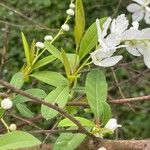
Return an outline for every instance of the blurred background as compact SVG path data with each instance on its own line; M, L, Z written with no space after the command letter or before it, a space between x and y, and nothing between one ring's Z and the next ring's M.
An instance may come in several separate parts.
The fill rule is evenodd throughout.
M48 34L52 35L54 36L60 28L64 21L67 15L65 13L68 8L70 1L68 0L0 0L0 54L5 46L7 52L6 57L6 64L2 67L3 70L1 76L8 81L14 73L18 72L23 65L25 58L20 34L22 30L30 43L35 38L36 41L43 41L43 37ZM150 70L146 68L143 62L143 58L137 58L130 55L124 51L119 52L124 56L124 60L116 66L114 68L104 69L105 73L107 76L108 85L109 89L108 94L110 99L129 97L134 97L148 95L150 92ZM148 102L142 103L135 103L131 105L112 105L113 116L117 118L119 122L123 127L116 135L120 139L142 139L150 137L150 119L149 115L150 111L150 106ZM131 22L131 15L127 12L126 7L132 0L83 0L85 9L86 23L86 29L98 18L110 16L115 17L121 13L125 13ZM75 49L73 33L74 25L74 18L72 18L69 23L71 27L71 31L66 35L64 35L55 42L54 45L59 48L63 48L67 51L74 51ZM40 118L40 114L39 116L34 117L36 124L42 127L44 123L44 129L49 129L53 125L56 120L52 120L46 121ZM20 125L20 128L23 128L30 131L33 127L25 125L13 116L11 116L13 113L16 114L15 109L10 115L13 121L17 120ZM55 62L41 69L57 70L61 67L59 63ZM28 108L30 108L34 113L39 113L40 107L34 107L33 104L28 104ZM78 114L83 115L90 117L83 110L83 108L79 108ZM40 83L36 83L32 86L36 87L40 87L46 89L45 85ZM140 27L148 27L143 22ZM25 89L30 85L26 84ZM19 113L18 114L19 117L23 117ZM83 74L83 78L87 74ZM81 85L84 85L81 80ZM32 120L33 118L27 118Z

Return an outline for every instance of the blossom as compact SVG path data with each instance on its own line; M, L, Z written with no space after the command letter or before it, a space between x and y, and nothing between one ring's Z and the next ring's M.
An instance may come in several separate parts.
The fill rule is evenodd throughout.
M122 125L118 124L117 125L117 120L115 118L111 118L107 123L105 126L105 128L109 129L110 130L115 131L118 127L122 127Z
M120 39L122 32L124 32L125 31L128 25L128 21L126 19L124 14L121 15L116 18L116 20L112 20L109 16L107 19L103 25L103 32L101 29L99 23L99 19L96 20L96 25L97 29L98 37L99 46L98 49L91 53L92 62L96 65L99 66L105 67L109 67L114 65L119 62L122 58L122 56L121 55L115 56L112 57L112 56L116 50L117 49L125 46L123 45L119 45L121 41L121 37ZM110 23L111 25L111 32L108 36L107 33L110 26ZM122 21L125 21L123 24ZM111 24L111 20L112 22L112 24Z
M73 9L72 10L71 8L67 10L66 13L71 16L74 16L75 13Z
M36 48L37 47L41 49L43 49L45 47L43 43L41 42L36 42L35 46L36 44Z
M6 98L2 100L1 103L1 107L6 110L12 108L13 104L11 100L8 98Z
M49 41L53 40L53 37L50 35L46 35L44 38L45 41Z
M133 25L129 30L125 31L122 37L125 42L126 48L127 51L134 56L143 56L145 65L149 68L150 68L150 40L149 42L150 36L150 28L145 29L141 30L138 29L139 25L137 22L133 22L132 25Z
M132 16L133 21L141 21L144 17L145 22L148 24L150 24L150 9L149 4L150 6L150 1L148 0L132 0L137 3L132 3L127 6L127 10L132 13L133 13Z
M9 127L9 128L11 131L15 131L17 128L16 124L11 124Z
M72 9L76 8L75 7L75 4L73 3L72 3L68 6Z
M68 24L64 24L61 26L62 30L67 31L69 31L69 25Z

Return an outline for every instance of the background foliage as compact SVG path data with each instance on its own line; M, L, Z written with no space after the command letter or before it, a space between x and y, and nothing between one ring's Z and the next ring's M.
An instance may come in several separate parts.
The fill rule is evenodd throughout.
M35 38L36 41L43 41L43 37L48 34L55 35L58 30L64 21L66 17L66 11L70 2L69 0L59 1L61 0L27 0L8 0L0 2L0 53L6 41L7 53L7 62L4 68L2 73L2 77L9 80L11 76L21 68L24 62L24 58L23 47L21 39L21 31L23 31L30 42ZM124 57L126 61L123 61L119 64L113 68L104 70L107 75L108 86L109 90L109 97L114 99L116 98L141 96L150 94L150 80L149 76L150 72L143 64L141 60L122 52ZM149 125L150 119L149 115L150 108L148 103L139 104L137 103L130 106L126 105L112 105L113 114L123 126L119 133L118 137L121 139L129 139L134 138L138 139L149 138L150 135L149 130ZM92 0L94 1L83 0L85 8L86 24L86 28L94 22L96 18L100 18L106 16L117 16L118 14L125 13L127 14L126 7L130 2L129 0L124 1L118 0ZM67 47L66 51L70 52L75 50L74 44L69 44L74 42L73 33L74 25L74 21L75 20L71 19L71 30L68 35L64 35L54 44L59 48ZM44 128L48 129L53 126L56 120L48 120L38 119L36 124L40 126L44 124ZM61 67L59 62L56 61L55 63L45 66L50 70L56 70ZM9 119L15 122L16 120L20 127L29 130L34 127L21 125L21 124L13 115L8 113L11 117ZM34 113L38 113L40 108L38 106L34 107L34 104L29 103L28 106ZM33 81L32 84L33 87L39 87L44 88L46 92L47 90L46 86ZM79 114L90 118L86 112L84 112L82 107L78 113ZM117 84L119 84L119 88L123 91L120 94ZM51 140L53 141L55 137L51 137L47 140ZM9 35L5 38L6 31ZM116 85L115 77L119 83L117 83ZM32 85L26 85L26 87L30 87ZM6 29L6 25L8 25L8 30ZM83 84L81 80L81 87ZM83 77L86 75L86 71ZM14 109L14 114L16 113ZM130 18L130 15L127 16ZM39 138L43 138L42 136Z

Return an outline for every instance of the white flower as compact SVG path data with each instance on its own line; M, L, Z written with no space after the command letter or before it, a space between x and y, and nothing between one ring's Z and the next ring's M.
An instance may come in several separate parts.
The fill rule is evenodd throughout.
M65 12L69 15L72 16L74 16L75 13L73 9L69 9Z
M68 24L64 24L61 26L62 30L67 31L69 31L69 25Z
M72 9L76 8L75 7L75 4L73 3L72 3L68 6Z
M113 118L111 118L107 123L105 126L105 128L106 128L110 130L115 131L118 127L122 127L122 125L118 124L117 125L117 120Z
M1 107L6 110L12 108L13 104L11 100L8 98L6 98L2 100L1 103Z
M112 33L107 36L107 32L111 22L111 18L108 18L104 24L103 25L103 32L101 29L99 23L99 19L96 20L97 31L98 35L98 40L99 44L100 44L98 49L92 53L91 52L91 57L94 64L100 66L105 67L109 67L114 65L119 62L122 58L122 56L121 55L117 56L111 57L116 50L117 49L125 46L123 45L119 45L120 43L120 39L119 41L118 35L120 36L121 33L117 34L114 30L115 29L111 29L112 31ZM119 23L118 20L121 21L118 19L117 18L114 22L114 23L118 28ZM120 26L121 28L121 25Z
M41 48L39 49L44 49L45 46L44 45L42 42L36 42L36 47Z
M98 150L108 150L104 147L99 147L101 148L97 149Z
M111 33L117 34L115 35L119 38L128 27L129 23L129 22L125 16L125 14L123 14L119 15L116 19L113 19L111 26Z
M53 40L53 37L50 35L46 35L44 38L45 41L49 41Z
M150 9L149 4L150 6L150 1L148 0L132 0L137 3L131 3L131 4L127 6L127 10L132 13L133 13L132 16L133 21L141 21L144 17L145 22L148 24L150 24Z
M126 42L126 45L128 45L126 48L129 53L135 56L141 56L141 55L143 56L145 65L149 68L150 68L150 41L146 41L142 42L139 41L134 43L135 42L130 41L132 42Z
M9 127L9 128L11 131L15 131L17 128L16 124L11 124Z

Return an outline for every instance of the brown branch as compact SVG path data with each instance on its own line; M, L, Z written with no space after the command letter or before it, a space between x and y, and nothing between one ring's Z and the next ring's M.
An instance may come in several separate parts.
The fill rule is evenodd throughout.
M150 148L150 140L146 139L148 140L105 140L105 139L95 143L95 141L91 140L87 140L81 144L79 148L76 150L80 150L84 149L89 150L93 149L91 150L96 150L100 148L100 147L104 147L108 150L149 150Z
M5 98L10 96L6 93L0 92L0 97Z
M30 99L30 101L37 104L41 104L47 106L52 109L60 113L60 115L61 115L67 118L77 125L79 129L79 131L85 134L90 137L95 138L96 138L96 137L85 129L78 120L77 120L72 116L65 111L59 107L50 103L47 102L42 99L39 98L31 95L31 94L25 92L13 86L7 82L4 81L0 79L0 85L2 85L7 88L14 92L15 93L19 94L26 97Z
M140 102L149 101L150 99L150 95L146 96L144 96L132 98L119 99L111 100L106 101L111 104L125 104L129 103ZM67 105L70 106L78 106L89 107L88 103L86 102L78 102L74 101L76 102L68 102Z

